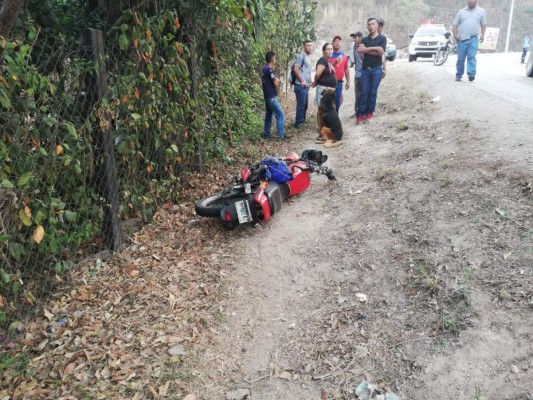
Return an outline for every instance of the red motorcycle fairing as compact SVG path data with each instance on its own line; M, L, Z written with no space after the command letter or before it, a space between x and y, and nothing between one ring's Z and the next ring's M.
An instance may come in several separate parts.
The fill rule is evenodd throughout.
M243 183L247 181L251 174L251 170L249 168L245 168L241 170L241 179Z
M311 183L310 176L310 172L307 162L300 161L289 165L294 178L293 180L287 183L290 189L290 196L292 196L300 193L307 189Z

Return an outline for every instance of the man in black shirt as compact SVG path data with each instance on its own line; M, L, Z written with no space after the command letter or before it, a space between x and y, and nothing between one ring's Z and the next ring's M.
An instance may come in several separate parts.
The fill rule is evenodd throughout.
M368 36L363 38L362 43L356 51L364 57L363 61L361 79L361 92L358 110L356 119L356 123L361 124L364 120L369 121L373 116L375 110L379 85L383 75L382 58L385 52L387 39L378 32L378 24L376 18L369 18L367 21L367 27L369 32Z

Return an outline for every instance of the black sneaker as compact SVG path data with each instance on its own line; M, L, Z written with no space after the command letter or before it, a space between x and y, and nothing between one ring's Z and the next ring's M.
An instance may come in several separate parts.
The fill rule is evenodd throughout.
M473 75L469 75L468 78L469 81L471 82L475 80L475 76Z

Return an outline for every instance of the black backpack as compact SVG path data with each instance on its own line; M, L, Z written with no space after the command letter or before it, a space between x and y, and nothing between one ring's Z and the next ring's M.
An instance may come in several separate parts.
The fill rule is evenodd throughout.
M294 71L294 66L295 68L296 63L293 63L291 66L290 70L289 79L289 83L291 86L295 84L296 82L297 77ZM305 54L302 61L302 62L300 66L300 70L302 69L303 65L305 62Z

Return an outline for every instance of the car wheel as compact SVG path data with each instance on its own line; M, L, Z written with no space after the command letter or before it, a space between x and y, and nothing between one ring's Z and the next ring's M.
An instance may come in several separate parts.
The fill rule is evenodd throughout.
M413 55L409 55L409 62L411 62L416 61L417 57Z
M394 55L393 57L391 57L387 58L388 61L393 62L395 59Z
M526 75L533 78L533 52L531 53L530 53L526 67Z

